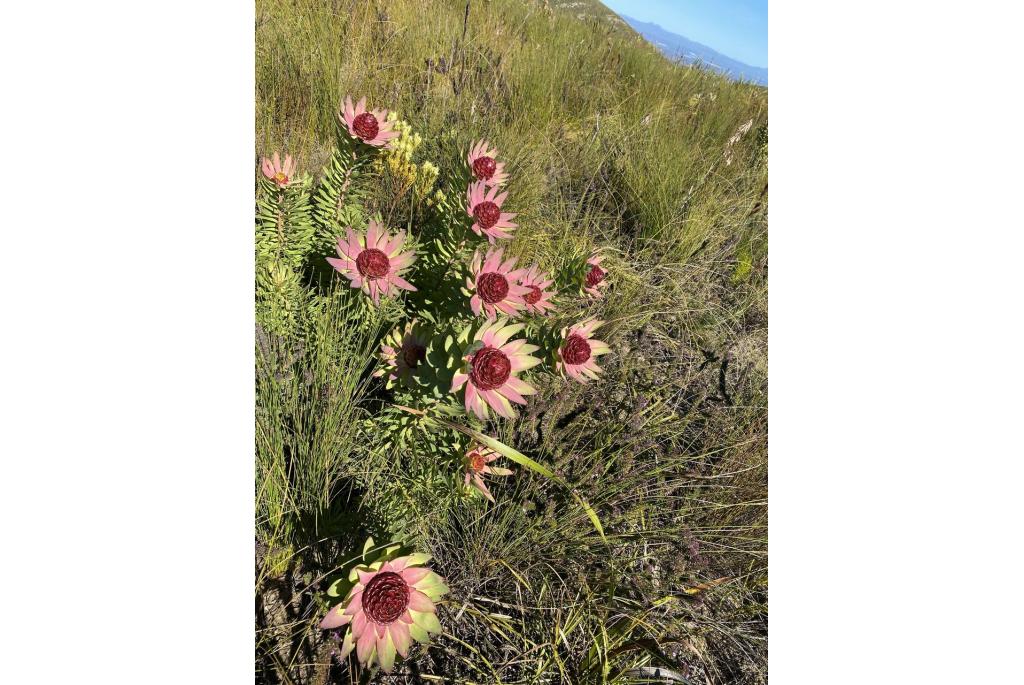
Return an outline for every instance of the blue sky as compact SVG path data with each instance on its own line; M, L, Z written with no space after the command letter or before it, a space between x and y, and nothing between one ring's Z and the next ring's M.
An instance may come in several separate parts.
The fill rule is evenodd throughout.
M768 67L768 21L767 0L600 0L613 11L642 21L655 23L668 30L712 48L722 54L752 66Z

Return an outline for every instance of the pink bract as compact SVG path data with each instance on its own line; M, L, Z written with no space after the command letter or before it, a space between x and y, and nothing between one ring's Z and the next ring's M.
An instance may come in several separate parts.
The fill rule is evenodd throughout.
M281 163L279 155L276 151L272 159L264 156L261 161L261 169L264 176L276 184L280 189L286 187L292 179L295 171L295 164L291 155L286 156L283 164Z
M467 189L467 214L475 220L471 228L477 235L487 237L489 242L493 244L496 239L510 238L510 232L518 226L510 221L517 215L513 213L507 213L499 211L507 196L507 191L499 194L496 186L487 190L485 182L473 182Z
M396 295L400 289L415 291L415 287L400 276L416 259L413 251L402 252L406 234L400 231L393 235L371 219L366 235L361 235L348 228L346 238L339 238L337 245L339 257L326 259L334 268L349 279L353 288L359 288L372 298L373 304L379 304L380 295Z
M525 395L533 394L537 391L515 375L540 363L540 359L530 356L538 347L522 339L509 342L510 337L525 328L522 324L509 325L505 319L499 319L481 326L474 337L474 341L481 343L465 356L462 369L454 375L451 390L456 392L465 386L464 403L467 411L474 413L479 419L487 419L489 407L501 416L512 419L515 415L511 402L526 405Z
M548 274L543 273L537 265L533 265L522 274L519 284L528 290L523 296L525 308L528 312L544 315L554 306L553 298L555 293L549 289L554 281L548 277Z
M424 555L411 555L354 569L356 582L342 603L330 611L320 624L321 629L334 629L350 624L343 642L340 656L343 660L354 648L360 662L368 666L378 663L385 672L390 673L394 664L396 653L406 658L413 641L427 642L430 633L441 633L441 628L436 616L435 601L449 591L442 578L428 568L419 565L429 558Z
M466 286L472 294L470 304L473 313L478 316L484 313L488 319L495 319L500 312L513 317L525 307L524 295L530 291L517 283L525 270L515 270L516 258L510 258L503 262L503 249L491 248L483 258L478 250L474 255L471 265L471 276L466 278Z
M490 144L484 139L474 144L467 156L467 160L472 174L475 179L489 187L495 187L504 184L507 179L507 175L504 171L505 163L496 161L497 149L490 148Z
M378 377L387 376L388 380L394 382L400 380L408 384L419 371L425 360L429 338L417 323L409 321L404 328L393 331L381 342L380 354L385 367L374 372L374 376Z
M362 98L353 106L350 96L346 96L339 116L347 128L351 137L372 146L381 147L400 135L399 131L394 131L392 122L386 121L388 110L367 110L366 105L366 97Z
M609 346L605 342L591 338L594 331L604 322L598 320L590 319L571 327L561 329L562 340L557 352L556 369L563 375L567 375L582 383L587 383L588 379L596 379L602 369L596 364L595 357L611 352Z
M583 290L589 296L595 298L601 298L603 295L602 290L607 287L607 272L600 265L603 257L594 252L587 262L589 268L585 276Z

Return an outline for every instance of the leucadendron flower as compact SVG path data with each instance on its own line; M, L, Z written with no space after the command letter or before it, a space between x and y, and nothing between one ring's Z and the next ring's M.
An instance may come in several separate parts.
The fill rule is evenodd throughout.
M415 287L401 277L401 273L415 261L415 253L411 251L402 252L406 235L402 230L392 236L385 228L370 219L367 233L361 236L348 227L346 238L339 238L337 244L338 258L326 258L334 268L349 279L353 288L359 288L370 296L375 305L379 303L380 295L397 295L400 289L415 291Z
M489 187L495 187L503 184L507 179L507 175L504 171L505 163L494 160L498 153L496 149L492 149L487 140L481 140L474 144L467 156L467 161L474 178Z
M390 674L397 655L407 658L413 642L428 642L430 633L440 634L441 627L436 615L435 602L449 591L442 578L424 565L431 558L425 554L412 554L387 561L380 560L354 568L348 577L355 583L341 604L331 609L319 626L323 629L335 629L346 625L350 626L343 640L340 655L341 660L355 649L358 660L368 668L378 664L383 671Z
M590 267L585 276L584 287L584 292L589 296L595 298L601 298L603 295L601 291L608 285L606 280L607 272L600 265L603 257L595 253L587 260L587 265Z
M523 296L523 300L526 310L532 313L544 315L554 306L552 299L555 293L550 289L554 282L549 276L541 271L539 266L533 265L523 273L518 284L528 290Z
M493 186L488 191L485 182L479 181L470 184L467 189L467 213L474 221L471 227L472 231L479 236L486 236L491 245L498 239L508 238L517 225L511 221L517 214L502 212L501 208L508 194L507 192L498 193L498 186Z
M536 393L535 389L514 375L539 364L541 360L529 354L539 349L522 338L509 342L510 338L524 328L523 324L508 325L506 318L500 318L483 326L475 333L474 343L464 357L462 369L454 375L451 390L454 394L465 386L464 404L467 411L473 413L482 420L488 417L488 406L503 417L514 418L516 414L510 402L525 405L527 400L522 396Z
M263 157L261 161L261 170L265 177L274 183L280 188L286 187L290 182L294 174L296 167L293 159L291 155L287 155L283 163L281 162L279 153L275 152L272 158Z
M471 293L470 306L475 315L485 314L488 319L496 319L499 311L509 316L514 316L525 307L524 296L530 291L517 283L526 270L515 269L516 260L513 256L504 261L504 248L492 248L483 256L478 250L474 255L470 266L471 274L466 280L467 291Z
M489 501L494 502L494 499L483 479L483 475L508 476L514 472L510 469L490 465L500 456L489 448L478 445L469 450L464 457L463 461L465 474L464 479L464 484L473 486Z
M429 335L418 322L410 322L402 329L395 329L384 340L381 345L381 357L385 367L375 372L374 376L379 377L387 375L389 382L395 382L400 380L408 385L419 370L420 366L425 361L427 346L429 342Z
M399 136L400 132L393 130L394 126L393 120L388 120L388 110L367 110L366 105L366 97L361 98L354 106L350 97L346 96L339 116L346 127L351 137L371 146L380 147L387 145L390 141Z
M596 363L595 357L611 352L609 347L605 342L591 338L592 334L603 322L598 320L590 319L571 327L562 329L562 342L557 351L556 369L563 375L567 375L582 383L588 383L588 378L596 379L601 369Z

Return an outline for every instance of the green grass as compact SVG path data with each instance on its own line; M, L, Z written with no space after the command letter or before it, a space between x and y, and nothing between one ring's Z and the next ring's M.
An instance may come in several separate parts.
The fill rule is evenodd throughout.
M517 0L483 2L458 0L396 0L388 3L257 0L257 156L279 150L296 154L300 169L319 174L334 147L334 113L343 95L366 96L373 105L394 109L424 137L415 160L430 160L445 171L478 136L490 139L510 165L509 207L520 214L511 252L555 270L601 247L615 286L598 306L569 301L557 315L567 323L587 311L609 321L601 335L613 346L602 381L583 387L540 377L538 393L516 421L491 422L490 434L555 470L557 476L594 506L608 537L602 540L567 488L523 469L493 488L498 503L486 507L457 493L451 464L417 461L417 440L435 440L415 427L404 444L385 438L399 420L369 377L377 340L398 314L384 310L369 318L346 292L298 295L299 330L290 336L261 331L257 337L257 666L263 682L355 682L358 675L330 658L331 643L318 629L324 579L360 548L366 535L403 537L435 555L433 564L453 589L439 613L445 634L397 668L389 682L644 682L658 666L693 682L758 683L767 680L767 90L671 63L631 32L597 13ZM358 189L360 205L402 223L416 220L387 183ZM749 131L729 143L748 121Z

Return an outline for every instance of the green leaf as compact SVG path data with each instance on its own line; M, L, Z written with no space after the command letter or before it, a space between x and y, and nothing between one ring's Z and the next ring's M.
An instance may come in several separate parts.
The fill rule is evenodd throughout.
M408 610L413 619L413 623L429 632L439 634L443 631L435 614L430 612L421 612L413 610Z
M554 474L551 470L511 447L478 431L471 429L466 429L465 432L480 443L500 453L510 459L529 469L549 478L554 478Z
M571 491L574 497L582 507L591 521L593 525L600 535L602 539L607 540L600 520L593 508L577 493L575 491Z
M344 597L350 591L353 586L353 582L346 577L341 577L331 584L327 592L328 596L333 597Z
M418 642L425 643L429 641L429 634L424 628L414 623L408 625L412 638Z

